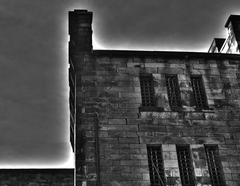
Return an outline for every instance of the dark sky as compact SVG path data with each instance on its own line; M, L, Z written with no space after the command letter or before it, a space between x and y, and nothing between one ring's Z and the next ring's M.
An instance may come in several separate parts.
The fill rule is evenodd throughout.
M87 9L94 12L93 20L93 43L95 49L127 49L166 50L207 51L213 37L225 37L224 23L230 14L240 14L240 0L148 0L53 0L49 1L45 0L0 0L0 83L1 87L0 94L0 167L10 167L14 166L23 167L69 167L73 166L69 140L69 129L67 65L67 44L68 40L67 23L67 11L75 9Z

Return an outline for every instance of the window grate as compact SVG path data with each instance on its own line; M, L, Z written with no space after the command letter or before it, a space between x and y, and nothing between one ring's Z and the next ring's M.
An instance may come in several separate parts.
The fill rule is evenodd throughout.
M194 186L194 176L193 171L192 161L190 153L190 149L189 145L177 145L176 147L177 151L177 155L178 159L179 169L181 178L182 186Z
M240 80L240 73L236 73L237 80Z
M161 146L147 146L148 160L149 170L150 174L150 178L151 186L165 186L166 184L164 169L162 153L162 149Z
M179 109L181 106L181 102L180 89L179 87L177 75L166 75L166 81L167 91L168 95L169 103L170 106L173 111L179 110Z
M153 79L152 75L146 74L148 75L143 74L145 75L140 75L140 82L141 90L142 102L142 106L155 106L154 97L154 90Z
M198 108L196 109L208 109L207 99L203 83L202 77L200 76L191 76L191 82L193 90L194 98L196 107Z
M225 186L223 177L222 173L222 169L221 164L219 157L218 148L216 145L205 145L205 150L207 158L208 167L210 175L211 183L212 181L212 186Z

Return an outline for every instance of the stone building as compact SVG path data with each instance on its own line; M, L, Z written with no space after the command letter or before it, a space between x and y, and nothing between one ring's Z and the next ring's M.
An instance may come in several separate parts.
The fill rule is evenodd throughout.
M209 49L209 52L220 53L226 53L239 54L240 52L240 16L238 15L230 15L225 25L225 26L227 29L228 35L226 39L220 38L214 38L214 39Z
M225 39L214 39L208 53L188 52L136 51L120 50L92 50L92 12L85 10L74 10L69 13L69 62L70 66L69 71L71 123L71 139L76 155L76 185L99 186L171 186L236 186L240 184L240 58L239 52L240 17L235 15L228 18L226 25L230 35Z

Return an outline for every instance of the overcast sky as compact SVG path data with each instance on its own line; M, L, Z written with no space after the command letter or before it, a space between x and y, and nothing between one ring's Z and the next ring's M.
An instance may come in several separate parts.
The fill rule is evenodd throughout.
M71 148L69 141L69 131L67 57L68 30L67 29L68 11L75 9L87 9L93 12L93 41L94 49L112 49L167 50L196 51L206 52L211 42L214 37L225 37L225 30L224 25L227 18L230 14L240 14L240 0L151 0L49 0L1 0L0 5L0 108L0 167L73 167Z

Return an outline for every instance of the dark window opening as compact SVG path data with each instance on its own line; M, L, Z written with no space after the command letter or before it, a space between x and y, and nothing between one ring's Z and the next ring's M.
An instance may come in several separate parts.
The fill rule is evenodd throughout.
M163 161L162 153L162 149L161 146L147 146L148 161L150 177L151 186L164 186L166 185L166 181L165 177Z
M143 74L145 75L140 75L140 82L141 90L142 102L142 106L145 107L150 107L155 106L154 94L154 90L153 77L151 74L146 74L148 75Z
M236 73L237 80L240 80L240 73Z
M208 167L211 181L212 185L213 186L225 186L221 164L219 156L218 149L217 145L205 145L205 150L207 158Z
M194 171L192 163L192 157L191 159L190 149L189 145L178 145L176 146L177 152L178 161L180 174L182 185L183 186L193 186L195 185L194 176Z
M182 106L181 102L180 89L179 87L177 75L166 75L166 83L168 96L169 104L171 108L171 110L176 111L178 111L181 107Z
M204 86L203 83L202 76L191 76L191 82L193 90L194 97L196 108L201 110L202 109L208 109L207 99Z

